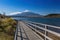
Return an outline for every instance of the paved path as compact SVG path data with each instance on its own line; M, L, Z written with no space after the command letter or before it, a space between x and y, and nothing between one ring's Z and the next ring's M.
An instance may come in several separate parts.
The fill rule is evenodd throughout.
M18 36L17 34L17 40L42 40L38 34L37 34L28 27L21 21L19 21L18 24L18 34L17 32Z

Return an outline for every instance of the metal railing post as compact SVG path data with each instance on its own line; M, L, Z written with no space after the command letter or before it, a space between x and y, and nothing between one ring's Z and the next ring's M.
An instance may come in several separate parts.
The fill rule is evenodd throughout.
M45 30L45 34L47 37L47 31ZM47 26L45 24L45 29L48 29L47 28ZM46 36L45 39L46 40L47 40Z

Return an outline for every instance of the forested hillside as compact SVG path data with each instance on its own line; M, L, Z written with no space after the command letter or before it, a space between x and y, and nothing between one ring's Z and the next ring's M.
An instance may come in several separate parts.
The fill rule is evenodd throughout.
M43 17L55 18L60 18L60 14L56 14L58 13L54 14L49 14Z

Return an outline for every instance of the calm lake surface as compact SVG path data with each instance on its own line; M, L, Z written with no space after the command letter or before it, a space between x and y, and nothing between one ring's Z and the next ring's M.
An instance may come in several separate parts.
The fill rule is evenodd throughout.
M35 22L46 24L57 26L60 26L60 18L14 18L17 20L25 20Z

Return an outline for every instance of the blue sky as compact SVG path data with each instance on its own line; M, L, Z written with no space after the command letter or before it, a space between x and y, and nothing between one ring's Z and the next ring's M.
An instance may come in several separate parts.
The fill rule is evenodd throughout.
M0 0L0 12L6 12L6 14L12 13L15 12L19 12L20 11L21 12L25 10L29 10L33 12L38 13L42 15L45 15L51 13L60 13L60 0Z

